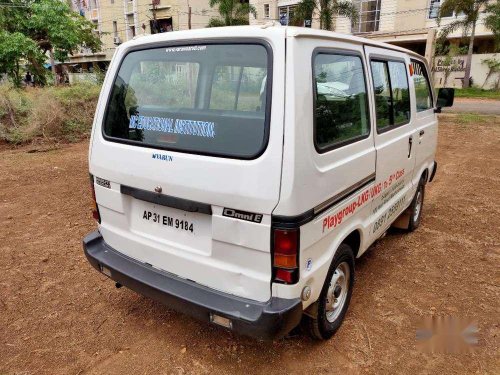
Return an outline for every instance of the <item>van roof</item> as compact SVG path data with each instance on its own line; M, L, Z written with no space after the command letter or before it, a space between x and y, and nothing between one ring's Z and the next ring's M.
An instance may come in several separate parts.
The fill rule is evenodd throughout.
M369 39L346 34L323 30L302 27L282 26L274 22L264 25L259 25L233 26L197 29L177 31L174 33L162 33L150 35L138 36L132 40L122 44L120 47L125 48L127 47L172 40L192 39L229 37L250 37L255 34L262 35L263 30L268 30L274 32L282 32L286 37L307 38L315 38L344 41L360 44L389 49L405 53L411 56L426 60L423 56L407 49L386 43L376 41Z
M401 47L386 43L372 40L373 39L364 38L348 34L344 34L325 30L316 29L301 27L295 27L287 26L287 36L294 37L317 38L334 40L345 41L360 44L389 49L405 53L420 58L424 58L423 56L415 52Z

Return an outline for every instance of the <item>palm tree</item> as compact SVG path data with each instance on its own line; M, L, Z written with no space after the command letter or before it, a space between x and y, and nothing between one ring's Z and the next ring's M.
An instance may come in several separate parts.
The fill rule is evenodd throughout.
M470 75L473 50L476 28L480 13L489 0L445 0L440 9L437 21L439 25L443 16L451 14L460 15L460 17L456 17L453 21L442 28L439 38L443 41L446 40L447 36L457 30L462 29L464 37L466 37L470 31L468 52L466 61L465 74L463 85L464 89L470 87Z
M326 30L333 30L333 16L343 16L347 17L352 21L354 21L357 15L357 10L351 1L341 0L301 0L296 7L295 19L298 20L312 19L312 16L315 11L319 12L320 28Z
M255 7L247 3L243 3L238 0L210 0L209 4L211 8L218 6L218 11L221 17L222 18L211 18L209 22L208 27L213 27L237 25L244 25L249 23L248 18L250 13L256 17L257 13Z
M495 36L496 46L497 50L500 49L500 0L498 0L494 3L491 3L486 6L485 11L488 14L485 19L485 26L491 30L492 30Z

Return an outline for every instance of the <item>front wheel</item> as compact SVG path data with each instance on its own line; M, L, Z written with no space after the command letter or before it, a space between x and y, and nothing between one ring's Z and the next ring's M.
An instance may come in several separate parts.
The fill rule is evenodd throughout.
M315 307L314 312L304 316L304 324L307 331L313 338L324 340L329 339L338 330L342 323L346 314L351 297L354 283L354 256L351 248L346 244L341 244L338 249L330 266L324 286Z

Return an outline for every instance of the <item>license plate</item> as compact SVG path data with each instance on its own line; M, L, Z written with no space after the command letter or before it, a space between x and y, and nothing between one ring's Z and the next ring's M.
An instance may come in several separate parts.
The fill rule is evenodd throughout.
M144 210L142 215L142 219L155 225L160 225L165 227L172 228L189 233L195 234L195 226L193 222L186 219L172 216L148 210Z
M129 208L130 210L130 227L131 231L138 235L150 238L158 242L160 247L164 249L168 249L175 248L205 254L210 254L212 245L212 233L211 226L212 216L196 212L189 212L165 206L158 205L136 199L131 199Z

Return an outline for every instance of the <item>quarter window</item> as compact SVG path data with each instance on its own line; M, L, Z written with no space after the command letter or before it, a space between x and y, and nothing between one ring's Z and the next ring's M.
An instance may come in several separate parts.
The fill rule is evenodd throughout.
M405 63L392 61L372 61L371 64L375 95L377 127L378 130L384 131L394 127L409 123L411 113L408 81Z
M415 88L416 100L416 106L417 112L425 111L433 107L432 93L430 85L429 80L425 66L422 62L416 61L412 61L413 75L413 79Z
M314 57L315 110L315 143L320 152L328 150L365 137L370 133L370 127L369 114L363 65L360 56L350 55L319 53Z

